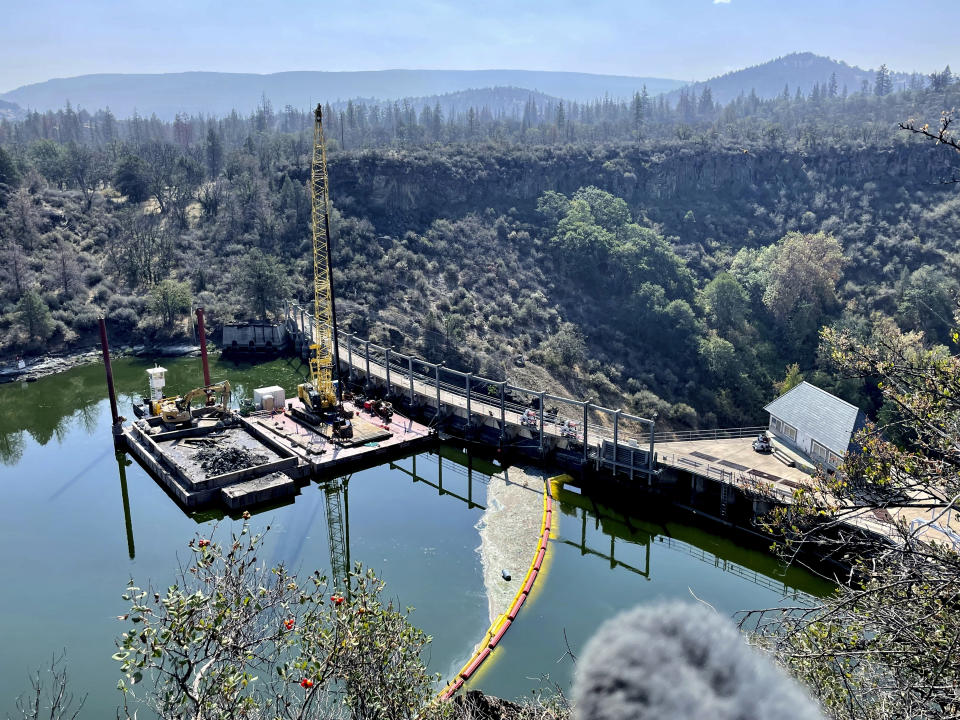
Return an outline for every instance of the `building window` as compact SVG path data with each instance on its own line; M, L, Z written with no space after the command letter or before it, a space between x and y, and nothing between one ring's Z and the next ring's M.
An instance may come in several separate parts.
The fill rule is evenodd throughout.
M777 434L784 436L795 442L797 437L797 429L790 425L771 415L770 420L770 429Z
M817 460L835 468L839 466L842 461L842 457L831 451L823 445L812 439L810 451L812 457Z
M822 462L827 462L830 453L826 447L814 440L811 440L811 456L816 459Z

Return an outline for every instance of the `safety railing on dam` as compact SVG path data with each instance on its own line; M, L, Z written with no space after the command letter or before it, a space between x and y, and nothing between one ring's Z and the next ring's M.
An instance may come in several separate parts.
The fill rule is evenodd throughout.
M592 403L559 396L551 393L448 368L377 344L349 333L339 332L339 360L347 366L347 381L352 384L362 378L365 386L382 385L390 397L404 396L411 406L433 407L437 417L444 415L448 421L461 419L466 431L499 433L500 442L540 452L553 448L584 464L591 463L617 474L649 480L655 472L654 440L655 421ZM297 303L287 303L284 308L285 325L301 353L308 353L315 336L313 315Z
M655 442L667 442L730 439L737 439L755 436L767 430L767 426L748 426L735 428L720 428L696 430L674 431L655 432Z
M544 454L552 450L561 458L651 484L662 468L673 468L718 481L721 489L721 517L734 489L781 504L792 505L797 484L779 485L785 481L748 469L739 470L708 463L675 452L655 453L655 442L688 441L745 438L767 429L760 426L700 431L656 432L656 418L643 418L585 401L576 400L445 367L377 344L350 333L339 332L339 360L347 366L346 378L352 385L361 382L369 390L379 386L391 398L403 397L412 406L435 411L434 419L450 430L459 422L466 438ZM297 348L305 358L314 339L313 315L294 302L284 306L284 323ZM845 523L890 538L894 525L869 515L869 507L849 507Z

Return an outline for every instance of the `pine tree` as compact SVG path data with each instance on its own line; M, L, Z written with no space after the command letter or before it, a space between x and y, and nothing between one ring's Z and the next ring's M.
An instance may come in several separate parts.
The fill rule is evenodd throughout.
M357 121L356 108L352 100L348 100L346 111L346 121L348 126L351 131L355 130L357 125Z
M43 341L49 338L53 331L54 323L49 308L36 290L30 289L23 296L17 306L20 323L26 331L31 341L35 339Z
M883 63L877 71L875 80L874 91L876 95L882 97L888 95L892 90L892 81L890 77L890 73L886 65Z
M9 153L0 146L0 207L4 206L7 196L13 192L19 182L19 172L13 159Z
M211 179L216 178L219 174L223 161L224 151L222 142L217 131L211 126L208 130L204 150L208 174Z
M838 82L836 72L832 72L827 89L827 96L832 99L838 97Z
M698 115L705 116L712 114L714 110L714 106L712 98L712 92L708 85L703 90L698 103Z
M477 133L477 114L473 106L471 106L468 111L467 119L468 131L468 137L471 138L475 137Z
M939 73L935 72L930 75L931 85L931 89L938 92L946 89L953 81L953 76L949 65L947 65L943 71Z
M439 102L438 100L435 104L432 117L432 123L431 132L432 136L435 141L441 141L443 134L443 113Z
M643 112L643 103L642 98L639 92L635 92L633 97L632 106L633 121L636 140L639 143L641 139L642 132Z

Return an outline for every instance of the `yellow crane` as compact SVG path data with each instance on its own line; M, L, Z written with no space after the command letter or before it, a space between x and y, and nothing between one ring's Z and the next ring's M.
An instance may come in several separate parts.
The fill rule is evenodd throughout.
M325 143L322 122L322 107L319 103L315 109L314 140L311 174L312 225L314 274L314 307L313 342L310 346L310 382L298 385L298 396L305 406L300 417L315 424L322 422L326 413L337 408L340 402L336 317L332 279L332 257L330 243L329 198ZM332 423L338 429L342 423L339 417Z

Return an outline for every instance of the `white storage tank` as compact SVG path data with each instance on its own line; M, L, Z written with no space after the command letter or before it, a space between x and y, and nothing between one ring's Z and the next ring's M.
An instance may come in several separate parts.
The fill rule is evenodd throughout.
M271 411L275 409L283 409L285 402L285 392L281 386L271 386L269 387L254 389L253 400L255 407L265 411Z

